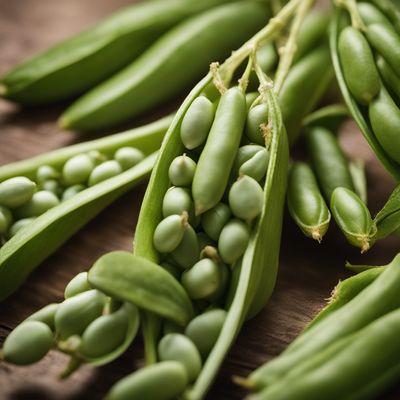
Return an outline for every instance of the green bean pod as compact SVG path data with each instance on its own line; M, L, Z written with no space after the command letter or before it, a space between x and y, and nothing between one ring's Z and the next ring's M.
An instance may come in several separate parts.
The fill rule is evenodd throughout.
M268 121L268 109L266 104L262 103L250 109L247 115L245 130L245 134L250 140L252 142L265 146L265 136L264 132L268 128L266 128Z
M223 94L218 105L215 118L204 148L199 159L193 180L192 191L195 207L195 211L196 215L202 214L217 204L223 196L240 142L246 116L246 105L245 96L242 90L237 87L233 87Z
M6 74L1 80L1 95L11 100L25 104L38 104L49 103L76 96L107 78L132 61L162 34L185 18L219 4L222 0L210 0L199 2L191 0L160 0L155 2L134 4L115 13L87 30L64 41L18 66Z
M359 2L357 5L360 15L364 23L368 25L376 23L379 23L384 24L390 26L391 24L390 20L376 7L372 4L367 2Z
M263 149L257 153L250 159L244 162L241 166L239 170L239 175L246 175L254 179L259 182L265 178L268 166L269 158L269 153L267 149Z
M400 110L391 97L385 90L381 90L379 96L369 105L369 116L372 129L378 141L382 147L391 158L400 164L400 146L398 140L398 132L400 121Z
M231 51L263 26L267 15L266 7L259 3L250 1L224 5L210 10L181 23L158 40L137 59L118 73L83 96L65 111L59 120L61 126L84 131L101 129L113 126L128 120L176 96L185 88L196 81L207 69L212 61L224 59Z
M343 152L339 146L338 141L334 134L325 128L319 127L314 127L307 131L305 137L308 154L311 159L313 165L313 169L316 175L326 201L330 202L332 194L335 188L339 187L343 187L350 190L354 190L352 179L347 160Z
M320 192L316 179L312 170L307 164L301 162L297 162L292 165L290 171L288 185L288 192L287 196L288 206L291 216L306 236L314 239L320 242L328 229L331 216L328 208Z
M134 399L149 400L172 400L181 394L184 390L188 383L188 377L185 369L182 363L174 361L165 361L142 368L127 376L113 385L106 397L106 400L130 400Z
M396 73L387 63L382 57L377 57L377 66L381 76L386 85L386 89L390 92L394 93L397 98L400 99L400 76L396 74Z

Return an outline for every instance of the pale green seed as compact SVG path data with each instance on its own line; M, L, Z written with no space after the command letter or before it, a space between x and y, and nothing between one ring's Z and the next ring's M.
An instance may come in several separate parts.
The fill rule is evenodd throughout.
M221 331L226 318L227 312L222 309L213 309L197 316L189 323L185 330L185 335L191 339L199 351L203 359L206 359L216 342Z
M117 150L114 155L114 159L120 164L123 170L126 170L135 166L145 158L145 154L137 148L126 146L128 147L123 147Z
M87 156L91 159L94 165L95 166L96 166L106 161L107 160L107 156L97 150L92 150L88 152L87 151Z
M52 208L58 205L60 202L57 196L50 192L44 190L36 192L31 199L25 204L14 210L17 218L26 218L35 217L39 216L47 211Z
M88 276L87 272L81 272L76 275L67 285L64 292L64 298L67 299L81 293L92 289L88 281Z
M264 199L263 190L256 180L247 176L242 176L233 184L229 192L229 204L233 214L239 218L249 221L258 216L262 211Z
M172 333L163 337L160 341L158 347L158 354L161 361L179 361L185 368L188 376L189 382L193 382L198 376L201 370L202 362L201 357L194 343L187 337L178 333Z
M55 326L56 332L60 335L62 339L66 339L71 336L76 335L81 335L90 323L101 315L106 301L106 296L102 293L96 290L90 290L67 299L59 305L55 315Z
M36 219L34 218L25 218L17 221L10 227L9 234L10 237L14 236L17 232L29 225Z
M266 128L268 121L268 108L266 103L262 103L250 109L248 113L246 122L245 131L246 136L253 142L261 145L265 145L265 136L264 132Z
M198 262L190 269L184 272L181 277L181 283L191 298L196 300L199 299L207 299L213 296L219 289L222 283L220 267L213 259L205 258Z
M25 177L20 176L18 177L10 178L0 183L0 205L10 208L16 208L28 202L32 197L35 192L36 188L36 183L32 181Z
M1 206L0 207L0 235L2 235L6 233L11 225L13 220L13 217L11 212L8 208Z
M54 179L50 180L48 180L41 183L40 188L45 191L47 191L53 194L58 197L62 194L62 189L58 181Z
M120 165L117 161L113 160L109 160L95 167L91 173L89 178L88 185L92 186L101 182L105 180L109 179L122 173L122 169Z
M95 164L89 155L85 154L80 154L73 157L66 162L63 168L62 176L65 183L69 185L80 184L85 184L89 178L90 175L95 166Z
M260 151L262 151L265 149L263 146L252 144L248 145L247 145L240 147L237 153L232 170L232 179L236 179L238 176L240 167L248 160L249 160L256 154Z
M187 220L188 218L186 213L179 215L171 215L162 220L157 226L154 233L153 242L155 247L159 252L164 253L169 253L176 249L182 240L187 224Z
M244 253L247 247L250 235L249 229L247 225L242 221L237 219L233 219L226 224L222 230L219 238L218 245L218 251L223 261L228 264L232 264L236 262Z
M76 184L65 189L65 190L62 195L62 200L63 202L70 199L76 195L77 194L86 189L86 188L84 185L80 184Z
M171 215L177 214L180 215L184 212L191 214L193 210L193 202L189 190L185 188L177 187L171 187L165 194L163 199L162 210L164 219L165 218Z
M41 165L36 172L36 178L37 182L42 183L43 183L49 180L57 179L61 176L60 175L59 171L55 168L49 165Z
M269 153L267 149L263 149L257 153L251 158L243 163L239 170L239 175L245 175L249 176L253 178L257 181L260 181L265 178L268 166L269 158Z
M199 249L199 245L196 233L193 228L188 224L184 233L183 238L175 250L170 253L172 259L180 268L185 269L191 268L199 259L199 255L200 251Z
M105 400L171 400L177 398L185 389L188 383L188 377L185 368L180 362L170 361L164 361L140 369L120 380L112 387Z
M26 320L27 321L38 321L43 323L47 325L50 329L54 330L54 322L55 314L57 310L59 304L57 303L51 303L29 316Z
M204 230L209 237L214 240L217 241L222 230L225 225L230 219L232 214L230 209L225 203L219 203L209 210L204 213L201 218L201 223Z
M3 353L4 359L9 362L18 365L28 365L37 362L45 356L51 348L53 343L53 335L51 329L44 323L37 321L24 321L11 332L4 342Z
M196 168L196 164L191 158L184 154L184 155L176 157L171 163L169 169L168 173L171 183L176 186L190 186L192 183L194 175Z

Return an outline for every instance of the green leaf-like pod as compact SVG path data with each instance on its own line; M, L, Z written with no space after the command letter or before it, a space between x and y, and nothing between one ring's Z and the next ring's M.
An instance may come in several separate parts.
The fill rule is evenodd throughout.
M248 160L243 163L239 170L239 175L246 175L256 180L256 181L260 181L265 178L268 166L269 158L269 153L267 149L264 149L255 154L252 158Z
M372 129L378 141L382 147L391 158L398 163L400 163L400 144L398 140L398 131L400 124L400 110L389 94L383 89L382 89L379 95L369 106L369 116Z
M86 184L88 180L91 173L95 167L94 163L88 154L80 154L73 157L67 161L63 167L62 176L64 181L69 185L82 184Z
M341 31L339 39L338 47L340 59L343 70L345 80L348 86L349 90L358 102L364 105L368 105L379 92L380 86L380 81L374 58L370 47L367 40L360 31L353 27L346 27Z
M170 254L172 259L180 268L185 269L191 268L199 259L200 251L199 245L196 233L194 229L189 225L185 229L183 237L179 245Z
M60 201L56 195L47 191L43 190L35 193L29 201L21 206L15 209L15 213L16 217L20 219L25 218L37 217L54 207L59 205Z
M321 127L313 127L307 131L305 137L308 154L312 161L313 169L326 201L329 203L334 189L338 187L344 187L354 191L354 186L346 157L339 145L337 137L333 133L326 129Z
M245 128L245 133L248 138L253 142L261 145L265 145L265 135L263 132L267 130L268 114L268 109L266 103L262 103L250 109L247 115L246 123Z
M199 159L193 181L192 190L196 215L202 214L217 204L221 199L226 188L235 157L239 146L246 116L246 103L245 96L242 90L237 87L233 87L223 94L218 105L214 121L205 145Z
M88 185L91 186L95 185L101 182L116 176L122 173L122 169L120 165L117 161L113 160L109 160L102 163L95 167L91 173L89 177Z
M171 215L162 220L158 225L154 233L154 240L153 238L154 245L157 250L162 253L169 253L176 249L181 242L188 224L187 217L188 219L187 213L183 213L182 215Z
M218 251L223 261L228 264L234 264L244 253L247 247L250 235L249 228L243 221L237 219L233 219L226 224L223 228L219 237L218 244Z
M201 223L202 227L207 235L213 240L217 241L223 228L230 219L232 214L231 210L225 203L219 203L212 208L204 213L201 218Z
M344 234L349 242L353 245L360 248L362 253L366 251L371 247L373 237L376 232L376 227L373 222L369 211L365 204L362 201L354 192L345 188L339 187L334 190L331 199L330 208L337 224Z
M95 130L113 126L128 120L172 98L197 80L207 69L212 61L223 60L231 51L263 26L266 20L267 12L265 5L251 1L223 5L186 20L171 30L152 45L135 61L101 84L87 93L70 106L61 117L60 122L61 126L84 131Z
M171 181L172 185L179 186L191 186L195 172L196 167L196 163L189 157L184 154L184 155L176 157L172 162L169 169L169 177Z
M64 293L64 298L67 299L81 293L92 289L89 284L88 281L88 273L86 272L82 272L80 273L79 273L69 282L65 288Z
M202 356L203 360L207 358L219 335L225 321L227 312L221 309L212 309L201 314L194 318L188 325L185 330L185 335L189 337L196 346Z
M55 314L58 308L59 304L60 303L51 303L29 316L26 320L27 321L38 321L44 323L49 326L50 329L54 330L54 324Z
M134 59L162 34L179 22L190 16L217 5L221 4L221 0L207 0L202 2L182 0L161 0L148 3L135 3L116 12L99 23L77 35L73 36L29 60L7 73L1 80L6 97L15 101L25 104L39 104L48 103L75 96L85 91L115 73Z
M16 208L28 202L32 197L35 192L36 188L36 183L27 178L22 176L16 176L8 179L0 183L0 205L11 208Z
M134 399L149 400L172 400L181 394L184 390L188 383L188 377L185 369L182 363L174 361L164 361L142 368L127 376L113 385L110 391L106 396L106 400L130 400Z
M288 192L287 196L288 202L288 206L291 216L306 236L314 239L320 242L328 229L331 216L328 208L320 192L316 179L312 170L307 164L300 162L296 162L291 166L288 184Z
M189 382L193 382L196 379L200 372L202 364L201 357L194 343L186 336L178 333L170 333L161 339L158 346L158 353L161 361L178 361L185 367L188 377Z
M206 96L200 96L194 100L188 109L182 121L180 132L182 142L186 148L190 150L200 146L206 141L214 119L215 108L212 102Z
M191 302L184 289L167 271L150 261L144 258L135 256L130 253L119 251L106 254L97 260L89 272L89 283L93 286L118 299L132 303L143 309L172 320L178 324L184 326L193 318L193 310Z
M115 160L119 163L123 170L126 170L133 167L143 160L145 157L144 153L137 148L125 146L117 150L113 156Z
M3 348L3 356L6 361L18 365L26 365L34 363L38 361L44 357L53 345L53 334L50 328L44 323L37 321L24 321L13 330L5 340Z
M89 290L76 295L65 300L58 306L55 316L55 329L57 334L64 340L68 339L70 336L82 334L88 325L102 314L106 299L105 295L97 290Z

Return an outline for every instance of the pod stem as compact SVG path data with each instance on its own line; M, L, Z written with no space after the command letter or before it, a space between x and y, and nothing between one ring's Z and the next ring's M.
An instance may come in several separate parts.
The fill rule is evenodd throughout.
M301 27L309 9L313 6L315 0L304 0L299 6L293 21L290 31L289 36L284 46L279 49L280 59L277 69L275 77L275 89L276 93L279 93L281 89L285 79L293 62L294 56L297 50L297 41Z
M251 379L242 377L241 376L233 375L231 378L234 384L235 383L237 385L247 389L254 389L254 384Z
M65 379L67 378L80 367L83 362L80 358L73 356L72 355L69 362L65 368L59 375L59 379Z
M348 12L350 14L352 26L357 29L364 32L368 29L367 28L363 21L359 12L356 0L334 0L337 6L345 8Z

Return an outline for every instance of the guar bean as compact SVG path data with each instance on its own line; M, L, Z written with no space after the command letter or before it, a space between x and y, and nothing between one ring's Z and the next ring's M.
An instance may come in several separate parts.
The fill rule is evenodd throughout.
M47 191L53 194L58 197L62 194L62 189L58 181L54 179L43 182L40 186L40 188L45 191Z
M207 299L213 296L219 289L222 283L221 269L217 262L208 258L204 258L196 263L193 267L188 270L184 271L181 277L181 281L182 285L192 299Z
M159 265L171 274L175 279L179 280L180 278L181 273L181 269L178 267L168 262L164 262Z
M55 326L56 332L60 335L63 340L73 335L80 335L90 323L101 315L106 301L106 296L97 290L90 290L76 295L65 300L59 306L55 315Z
M369 42L372 46L387 62L395 71L399 71L400 61L400 35L390 26L383 24L375 23L368 26L366 33L367 38Z
M5 234L8 230L12 223L13 219L13 217L11 211L5 207L1 206L0 207L0 235Z
M203 213L217 204L221 199L225 191L236 154L239 147L246 116L246 103L245 96L242 90L236 86L228 90L222 95L217 108L216 115L204 148L199 159L193 181L192 190L196 216Z
M37 169L36 174L36 178L37 182L42 183L47 182L45 181L57 179L61 176L60 175L59 171L55 168L49 165L42 165Z
M95 166L93 161L88 154L79 154L69 159L64 165L62 175L63 179L67 185L71 185L80 184L84 184L88 181L89 177Z
M255 154L253 157L243 163L239 170L239 175L246 175L251 177L257 181L261 181L266 175L269 159L269 152L265 147L264 149Z
M232 264L236 262L244 253L247 247L248 242L250 234L248 226L242 221L237 219L233 219L226 224L222 230L218 242L218 251L223 261L228 264Z
M248 221L252 220L260 214L262 210L264 199L263 190L256 180L248 176L242 176L232 185L229 194L229 204L233 214L237 217Z
M399 100L400 98L400 76L396 74L396 73L387 63L382 57L377 57L377 66L382 78L385 83L388 90L396 95Z
M193 228L189 225L187 225L182 239L180 243L170 254L172 259L180 268L185 269L191 268L199 259L200 250L198 241L196 233Z
M22 229L27 226L35 220L35 218L23 218L25 219L21 219L12 224L9 231L9 236L11 237L15 235L16 233Z
M369 210L359 197L353 191L340 187L335 189L332 195L330 207L336 222L350 243L355 246L360 247L362 252L367 251L370 247L372 238L376 230L376 228L371 217Z
M158 344L158 354L161 361L178 361L184 366L187 373L189 382L193 382L200 373L202 364L201 357L194 343L187 337L178 333L172 333L163 337Z
M171 162L168 173L171 183L176 186L191 186L193 179L196 167L196 163L189 157L185 154L177 157Z
M188 224L188 217L186 212L181 215L171 215L162 220L157 226L154 233L153 242L155 247L159 252L164 253L169 253L176 249L183 239L184 233Z
M212 102L204 96L198 96L192 103L186 112L181 124L180 135L182 142L186 148L190 150L200 146L206 141L208 135L214 119L215 108Z
M238 149L232 170L231 178L235 179L236 181L237 175L238 177L240 167L247 161L251 159L254 155L261 151L265 149L265 147L259 145L249 144L251 145L246 145L242 146Z
M80 184L75 184L77 185L73 185L65 189L65 191L63 192L61 200L64 201L68 200L73 197L77 194L86 189L86 188L84 185Z
M59 305L58 303L51 303L29 316L26 320L27 321L38 321L43 323L47 325L50 329L54 330L54 324L55 314Z
M133 314L138 320L139 314L136 305L126 303L118 310L110 314L100 316L90 323L83 333L82 338L82 343L79 349L79 351L84 357L95 358L103 356L113 351L123 342L128 330L129 319Z
M32 197L35 192L36 188L36 184L32 181L25 177L20 176L18 177L10 178L0 183L0 205L10 208L16 208L28 202Z
M288 195L287 193L288 206L291 216L306 236L310 237L320 242L328 229L331 216L328 208L320 192L316 179L312 170L307 164L300 162L296 162L291 167L288 184Z
M104 162L105 163L100 164L94 168L89 177L88 186L92 186L122 173L122 169L120 165L117 161L113 160L109 160Z
M188 383L188 377L185 369L181 362L171 361L165 361L144 367L125 377L121 380L114 384L106 398L108 400L131 400L135 399L146 400L171 400L177 398L185 389Z
M361 2L357 3L358 10L363 21L366 25L369 25L375 23L382 23L390 26L392 24L389 20L380 10L370 3L364 2Z
M202 215L201 220L202 227L208 236L213 240L217 241L223 228L230 219L232 214L230 209L225 203L219 203ZM212 244L212 240L211 242L207 244Z
M123 170L126 170L136 165L144 159L145 157L144 153L138 149L133 147L126 146L121 148L116 151L114 155L114 159L119 163Z
M336 136L328 130L322 127L314 127L306 132L305 137L308 155L311 159L317 179L323 194L327 202L329 202L333 191L336 187L344 187L354 191L354 187L347 160L343 152L339 146Z
M88 282L88 273L86 272L80 272L68 283L65 289L64 294L64 298L67 299L81 293L92 289Z
M268 108L266 103L262 103L250 109L247 115L246 123L245 128L245 133L248 138L253 142L261 145L265 145L265 132L268 121Z
M15 209L15 213L16 217L21 218L26 218L35 217L39 216L60 203L58 197L54 194L44 190L42 190L35 193L29 201L23 205Z
M276 382L285 375L293 366L325 348L328 344L347 336L361 329L380 317L400 307L400 299L398 295L398 289L400 282L400 255L395 258L375 280L363 290L352 300L303 333L278 357L252 373L249 378L249 383L256 388L265 387Z
M355 28L349 26L342 30L339 37L338 50L345 80L349 90L358 102L366 106L378 95L381 84L373 55L367 40L361 32Z
M191 213L193 209L193 202L191 198L189 189L177 187L171 187L164 196L162 207L163 213L163 217L165 218L171 215L177 214L180 215L184 212Z
M206 359L218 338L226 318L227 312L222 309L212 309L214 310L207 311L194 318L188 325L185 330L185 335L191 339L199 351L203 359Z
M382 90L381 91L377 99L372 102L369 107L369 115L370 121L374 134L381 145L388 155L396 161L400 163L400 145L398 139L398 128L400 125L400 111L390 96L386 91Z
M44 323L37 321L24 321L13 330L5 340L3 348L3 355L5 360L16 365L26 365L34 363L43 358L51 348L53 343L53 335L51 329Z

